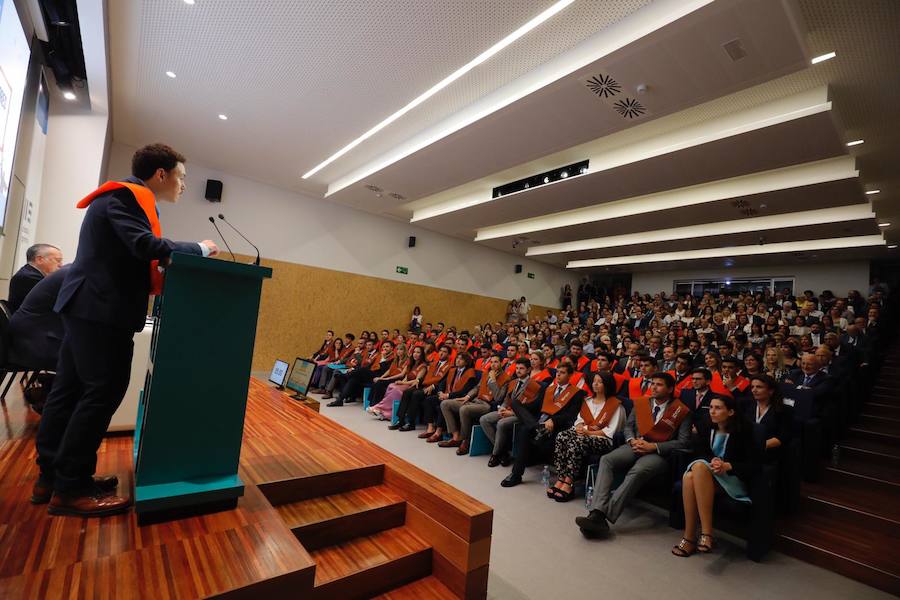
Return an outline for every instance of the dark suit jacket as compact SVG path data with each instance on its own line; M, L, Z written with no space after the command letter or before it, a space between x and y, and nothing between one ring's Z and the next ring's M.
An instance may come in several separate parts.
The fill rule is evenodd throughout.
M8 304L11 315L17 311L28 294L44 277L42 272L38 269L30 264L26 264L15 273L11 279L9 285L9 291Z
M729 435L722 460L731 464L732 468L731 472L744 482L749 483L756 474L760 472L762 462L761 450L755 442L752 427L740 416L741 424L737 431ZM712 423L704 425L698 426L698 435L695 439L695 454L707 460L711 460L714 456L711 446Z
M76 258L64 282L55 307L57 312L127 330L140 331L144 325L150 289L150 261L155 260L165 261L174 252L202 254L198 243L174 242L164 238L158 238L152 233L149 221L129 190L123 188L98 197L88 207L81 227ZM132 177L124 181L143 185L142 181Z
M16 365L51 370L55 369L64 332L61 317L52 310L60 289L70 267L67 265L44 278L32 289L10 320L10 339L9 360Z
M743 404L743 414L747 421L753 426L755 442L766 462L770 464L776 463L783 452L791 442L794 426L794 413L792 407L784 405L779 412L772 408L768 410L759 423L756 423L756 401L751 401ZM776 438L781 442L781 446L766 450L765 441L771 438Z
M834 379L822 371L818 371L812 378L808 386L813 392L813 397L817 405L822 404L834 389ZM793 387L803 386L805 375L801 369L796 369L791 371L787 378Z
M722 397L708 388L703 398L701 406L697 406L696 399L696 390L691 387L681 391L680 401L686 405L693 413L692 417L693 423L699 429L700 423L704 423L708 424L709 406L712 399Z

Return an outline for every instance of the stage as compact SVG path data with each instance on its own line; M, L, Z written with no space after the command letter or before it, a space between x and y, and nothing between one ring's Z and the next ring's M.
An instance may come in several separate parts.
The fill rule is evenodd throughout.
M260 381L251 378L239 472L247 488L236 509L138 527L134 512L99 520L48 516L45 506L34 506L28 501L36 475L33 440L39 419L24 407L20 393L11 393L2 409L4 423L0 431L0 598L106 597L111 598L193 598L213 596L240 597L263 594L269 597L320 598L368 598L382 594L387 598L482 598L486 596L493 516L492 509ZM133 488L131 435L106 437L98 455L98 473L119 475L121 494Z

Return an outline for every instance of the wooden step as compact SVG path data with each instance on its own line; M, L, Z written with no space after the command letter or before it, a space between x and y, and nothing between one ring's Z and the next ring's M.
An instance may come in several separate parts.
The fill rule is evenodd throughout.
M868 402L862 407L861 416L874 416L892 418L900 420L900 405L894 405L872 402Z
M405 521L406 504L403 498L386 486L380 485L327 496L309 499L277 506L276 511L307 550L311 551L327 546L341 543L359 537L402 526Z
M357 489L378 485L383 482L384 470L384 464L377 464L329 472L300 477L262 483L257 486L270 503L274 506L322 496L342 493Z
M430 575L432 563L432 551L430 546L405 527L398 527L314 551L309 554L316 563L315 587L316 597L320 599L357 599L369 598Z
M823 483L833 486L860 485L868 486L886 493L900 493L900 467L895 467L888 465L881 465L869 460L852 457L841 456L837 465L826 463L823 475Z
M806 514L781 525L775 544L781 551L800 559L896 595L900 594L900 553L896 552L900 538L886 531L873 531L853 521L835 521L827 515Z
M434 576L432 575L390 591L384 594L375 597L374 600L456 600L458 597Z
M900 400L897 396L892 394L880 393L876 391L873 391L870 396L869 401L872 402L894 406L900 406Z
M884 531L900 536L900 491L886 492L864 483L850 483L840 486L833 486L823 481L819 483L804 483L801 487L801 502L806 512L829 516L836 522L855 522L874 531Z
M870 420L864 423L860 419L860 422L850 427L849 430L850 434L863 439L867 439L880 442L897 447L900 451L900 434L897 430L897 423Z
M889 465L895 467L900 467L900 450L894 445L859 437L854 434L839 442L838 445L841 449L841 457L847 457L860 458L864 460L871 460L878 464Z

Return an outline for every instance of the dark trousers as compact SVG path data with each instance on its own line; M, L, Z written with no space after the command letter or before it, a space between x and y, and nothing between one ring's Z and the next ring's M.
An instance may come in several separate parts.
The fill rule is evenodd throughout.
M356 398L361 396L365 386L370 384L374 378L374 374L369 368L358 368L351 372L338 396L343 400L352 401Z
M407 423L415 427L418 421L418 416L419 406L425 393L416 388L411 388L404 391L401 398L396 415L398 419L398 423L402 425Z
M53 483L55 491L62 493L79 493L90 489L96 468L97 452L113 415L119 406L128 387L133 349L133 331L62 315L65 332L56 369L57 374L53 387L44 407L36 440L36 445L42 482Z
M427 424L433 424L437 427L443 428L445 424L444 423L443 415L440 408L441 401L436 393L424 397L423 402L424 419Z
M369 406L374 406L380 402L383 398L389 385L395 381L391 381L381 380L372 384L369 400Z
M519 421L517 435L513 441L516 455L511 472L521 476L528 465L543 458L552 456L555 443L556 431L542 436L538 442L533 441L536 433L544 429L543 424L539 423L540 410L541 402L535 401L528 405L523 405L517 402L513 403L512 408Z

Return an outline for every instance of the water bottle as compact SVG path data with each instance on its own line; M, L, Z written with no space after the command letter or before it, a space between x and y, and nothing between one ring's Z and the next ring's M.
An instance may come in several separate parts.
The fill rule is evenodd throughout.
M548 465L544 465L541 478L542 484L545 488L549 487L550 477L550 469Z
M590 510L592 502L594 490L593 485L589 484L585 491L585 509Z
M833 466L838 466L840 459L840 447L836 444L832 447L831 457L831 461Z

